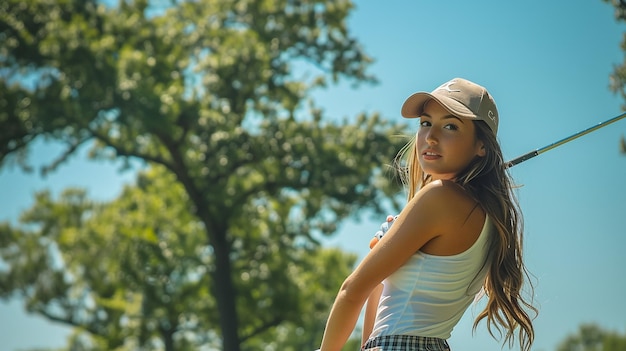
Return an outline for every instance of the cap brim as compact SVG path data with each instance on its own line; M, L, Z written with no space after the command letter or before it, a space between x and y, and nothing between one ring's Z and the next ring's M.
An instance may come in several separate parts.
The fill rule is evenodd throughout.
M407 98L401 108L401 115L406 118L417 118L422 114L425 103L431 99L436 101L452 114L459 117L470 118L478 118L474 113L461 103L455 100L442 95L437 95L426 92L417 92Z

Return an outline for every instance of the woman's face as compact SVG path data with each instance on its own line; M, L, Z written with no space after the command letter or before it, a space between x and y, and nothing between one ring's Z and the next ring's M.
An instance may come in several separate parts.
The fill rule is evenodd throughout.
M474 158L485 156L484 143L476 138L475 126L473 120L460 118L451 114L436 101L430 100L426 104L420 119L420 125L417 135L417 148L419 163L425 173L431 175L433 180L442 179L453 179L460 172L467 167Z

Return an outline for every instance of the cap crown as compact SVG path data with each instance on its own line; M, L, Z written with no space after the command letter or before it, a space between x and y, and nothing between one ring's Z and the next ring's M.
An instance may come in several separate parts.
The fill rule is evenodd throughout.
M438 87L430 93L423 92L419 92L412 95L406 100L402 108L402 115L407 118L414 118L418 117L422 114L424 105L428 100L433 99L437 101L453 115L460 117L485 121L493 132L496 134L498 129L499 117L496 105L494 99L484 87L463 78L455 78Z

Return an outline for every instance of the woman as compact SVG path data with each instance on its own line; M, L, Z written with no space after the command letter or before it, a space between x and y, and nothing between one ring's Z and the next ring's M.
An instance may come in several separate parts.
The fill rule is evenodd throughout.
M370 295L370 303L378 301L375 323L364 323L366 331L373 330L361 349L370 351L407 350L449 350L446 340L476 295L483 289L489 299L485 308L478 316L474 325L486 318L490 334L493 327L504 332L506 342L512 343L517 331L521 350L529 351L534 335L531 317L525 310L537 311L521 297L521 289L527 274L522 258L522 219L496 136L499 119L495 102L486 89L465 79L455 78L429 93L419 92L410 96L402 106L402 115L407 118L419 118L419 129L414 139L402 150L397 159L405 161L399 169L408 191L408 202L391 227L342 285L331 310L322 342L321 351L339 351L351 334L363 305Z

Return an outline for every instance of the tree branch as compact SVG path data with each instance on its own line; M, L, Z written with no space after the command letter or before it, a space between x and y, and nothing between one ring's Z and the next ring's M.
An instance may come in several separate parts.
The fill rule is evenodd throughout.
M106 145L114 149L118 156L127 157L133 157L145 160L146 161L162 165L171 170L172 165L168 161L163 158L159 157L123 149L120 147L115 145L111 139L100 133L90 128L90 133L97 139L101 141Z
M283 319L278 317L275 317L275 318L269 321L256 328L249 334L241 337L241 341L244 342L248 339L265 331L282 323Z
M72 155L78 148L81 145L85 142L91 138L84 138L84 139L71 143L69 143L69 147L57 158L50 164L45 166L42 166L40 172L42 177L46 177L48 173L55 171L58 167L60 165L66 161L70 155Z

